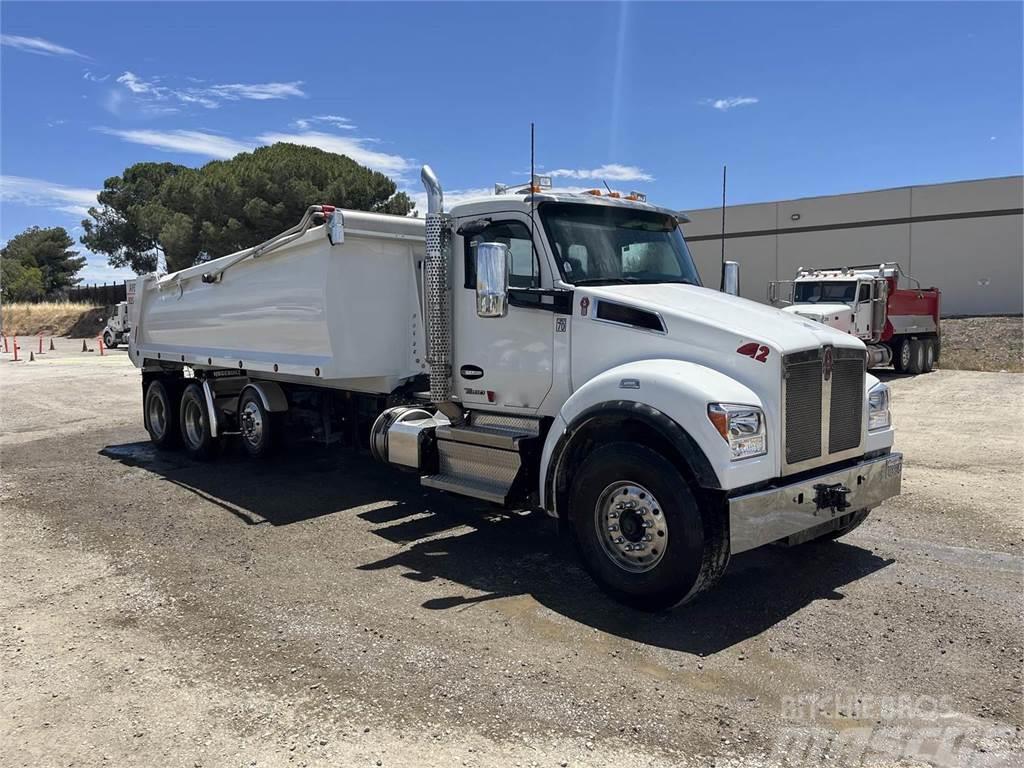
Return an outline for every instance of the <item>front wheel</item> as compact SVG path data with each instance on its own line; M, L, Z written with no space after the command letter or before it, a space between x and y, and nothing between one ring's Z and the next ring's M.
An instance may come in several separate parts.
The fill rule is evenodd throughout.
M661 455L643 445L623 442L602 446L587 457L575 475L570 508L575 537L586 569L604 591L623 603L642 610L661 611L691 599L717 582L728 563L728 542L723 517L710 511L703 514L682 472Z
M103 342L107 349L113 349L117 347L117 342L114 336L110 331L106 331L103 336Z

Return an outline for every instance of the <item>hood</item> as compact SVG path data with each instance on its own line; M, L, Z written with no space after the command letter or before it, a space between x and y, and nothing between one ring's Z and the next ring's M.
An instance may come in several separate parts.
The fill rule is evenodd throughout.
M697 326L731 336L740 341L754 341L772 346L781 353L817 348L827 344L842 348L863 348L863 343L850 335L794 314L793 307L786 311L703 287L680 284L644 284L589 287L581 289L596 297L658 312L663 318L670 336L694 333ZM850 308L838 304L847 313Z

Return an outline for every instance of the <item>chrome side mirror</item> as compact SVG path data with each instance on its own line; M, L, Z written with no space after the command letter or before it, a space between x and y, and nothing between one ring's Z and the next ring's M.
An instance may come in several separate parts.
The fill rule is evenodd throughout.
M739 296L739 264L735 261L724 261L722 267L721 291L735 296Z
M504 317L507 313L507 300L511 255L509 247L501 243L477 243L476 250L476 291L477 313L479 317Z

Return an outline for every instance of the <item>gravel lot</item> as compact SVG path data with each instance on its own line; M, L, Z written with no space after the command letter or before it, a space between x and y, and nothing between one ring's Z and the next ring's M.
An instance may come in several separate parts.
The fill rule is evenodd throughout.
M433 493L373 462L313 448L268 466L250 463L234 450L211 466L152 451L142 427L139 380L123 351L82 355L79 342L58 340L58 349L33 363L0 362L2 431L0 578L0 761L5 765L365 766L754 765L1019 765L1022 758L1022 595L1024 375L951 371L893 380L899 447L906 455L904 492L841 542L759 550L736 557L720 587L693 605L659 617L628 611L599 595L544 516L502 514Z

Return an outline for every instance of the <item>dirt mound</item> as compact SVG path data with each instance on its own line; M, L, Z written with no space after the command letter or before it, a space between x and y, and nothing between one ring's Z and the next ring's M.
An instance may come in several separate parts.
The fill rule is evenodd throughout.
M938 367L948 369L988 371L1024 372L1024 320L1020 317L971 317L945 319L941 320L942 340L942 350Z
M75 338L91 338L100 334L112 312L113 307L99 307L85 303L65 302L36 304L16 302L4 304L2 308L2 331L9 336L18 335L26 336L40 334L58 336L69 336Z

